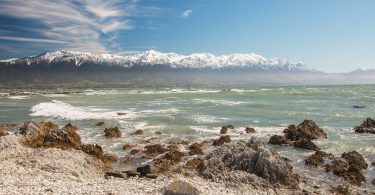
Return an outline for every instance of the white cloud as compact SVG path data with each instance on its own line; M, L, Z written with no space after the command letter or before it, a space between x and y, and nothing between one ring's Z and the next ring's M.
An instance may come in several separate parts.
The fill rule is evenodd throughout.
M2 0L0 8L0 15L2 15L35 21L36 28L40 28L38 32L42 38L31 38L11 36L4 34L0 38L4 40L21 41L25 42L56 43L56 49L65 49L78 50L97 53L104 53L109 51L106 45L112 45L107 42L115 41L112 35L120 30L132 29L134 26L127 17L131 15L136 7L137 0L123 1L117 0L113 1L101 0L82 0L84 1L72 0L61 1L53 0L35 0L31 1L19 0Z
M192 12L192 10L191 9L187 9L189 10L184 10L186 11L182 12L180 16L184 18L186 18L190 16Z

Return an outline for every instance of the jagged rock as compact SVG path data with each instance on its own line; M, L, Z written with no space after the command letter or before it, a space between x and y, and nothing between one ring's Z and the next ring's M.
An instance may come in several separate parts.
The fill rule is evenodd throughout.
M144 165L146 166L137 167L136 171L140 173L142 177L143 176L146 176L147 174L151 174L151 169L150 165Z
M199 194L199 190L189 183L181 181L175 181L171 183L164 188L164 192L163 195L197 195Z
M166 152L167 151L165 147L159 144L152 144L154 145L149 145L145 146L145 148L144 153L147 154L162 154Z
M203 155L203 151L200 145L201 144L195 143L189 146L189 150L190 150L188 154L191 155Z
M278 135L274 135L270 137L269 143L275 145L289 146L293 145L293 142L291 140L287 139L283 136Z
M51 131L55 129L59 129L57 125L52 123L53 122L40 122L38 123L34 121L28 121L24 123L24 125L19 129L18 133L24 136L24 144L29 147L33 147L33 148L42 146L44 142L44 140L47 134Z
M134 155L139 153L141 151L138 149L132 149L130 152L131 155Z
M364 106L354 105L353 108L360 109L366 108L366 106Z
M368 165L365 161L362 155L355 151L350 151L352 152L347 152L342 154L341 157L345 159L351 167L352 166L357 166L361 169L367 169Z
M66 125L61 129L54 129L48 132L44 139L43 147L51 147L63 149L71 149L69 148L79 149L81 145L82 144L81 139L77 132L78 128L70 123Z
M175 165L179 162L181 161L181 159L184 155L183 153L176 150L174 150L165 154L164 156L157 159L156 159L154 164L155 168L157 168L159 172L164 172L169 170Z
M302 124L297 125L291 124L288 128L284 130L285 136L288 139L294 141L303 140L301 139L311 140L321 138L327 138L327 136L323 129L320 128L314 121L310 120L306 120L301 123Z
M255 129L250 127L246 127L245 132L248 134L256 133L256 130Z
M104 124L104 122L103 121L99 121L95 126L103 126Z
M338 176L345 174L347 172L347 168L348 166L347 162L344 161L339 159L334 159L329 166L327 163L326 168L326 172L331 172L331 171L336 175L340 175Z
M286 159L282 157L275 151L266 147L259 139L252 137L247 143L240 141L235 143L223 145L207 155L198 168L201 175L206 178L216 180L222 178L228 178L224 175L229 174L233 171L243 171L249 173L240 178L235 178L238 180L248 181L249 179L253 181L250 175L253 174L263 178L272 184L277 184L277 183L293 187L297 187L299 182L299 176L293 173L293 167Z
M214 139L213 145L216 146L220 146L224 144L224 143L228 143L232 140L231 139L229 135L224 135L226 136L221 136L219 139L215 140Z
M363 174L362 173L360 168L356 166L349 166L347 172L341 175L344 179L348 180L351 184L359 186L363 183L361 182L366 182L366 180Z
M109 177L124 178L126 177L121 173L117 172L106 172L105 175L106 178Z
M355 132L360 133L368 133L375 134L375 120L371 118L366 118L364 122L359 126L354 127Z
M348 187L343 187L342 185L338 185L338 187L333 190L337 195L351 195L350 191Z
M195 159L192 159L186 162L186 165L184 167L188 169L195 170L202 162L202 160L197 158L193 158Z
M234 129L234 126L232 125L226 125L222 127L220 131L220 134L226 134L227 133L229 129Z
M131 135L142 135L143 134L143 130L139 129L139 130L134 131L136 132L131 133Z
M73 131L71 132L76 131L80 130L79 129L78 127L70 123L69 123L63 127L62 130L69 131Z
M116 156L104 153L102 147L96 144L84 144L80 147L82 151L97 158L101 159L104 163L113 162L117 161L118 159Z
M324 162L324 158L332 159L334 158L333 154L328 154L323 151L316 151L313 155L310 156L305 160L305 164L309 166L313 166L316 167L323 164Z
M121 132L118 128L119 127L114 127L112 128L105 128L104 132L105 134L105 136L110 137L121 137L122 133Z
M296 141L293 143L294 147L301 148L309 150L319 151L320 149L319 147L315 145L316 144L311 141L312 140L307 140L304 139Z

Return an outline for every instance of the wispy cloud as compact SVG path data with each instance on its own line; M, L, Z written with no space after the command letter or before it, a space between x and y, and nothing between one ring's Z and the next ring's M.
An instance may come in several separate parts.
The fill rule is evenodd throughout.
M192 12L192 10L190 9L183 11L180 16L181 17L186 18L190 16Z
M108 48L108 45L116 45L109 43L115 41L117 32L121 30L128 30L134 28L134 24L129 20L129 16L136 12L137 6L137 0L131 0L127 1L119 0L110 1L104 0L81 0L83 1L73 0L60 1L54 0L35 0L31 1L19 0L0 0L0 15L28 20L30 20L39 26L44 27L38 33L38 38L34 38L18 37L13 34L3 34L0 39L5 40L25 42L33 42L57 44L55 49L63 49L78 50L99 53L110 52L116 48Z

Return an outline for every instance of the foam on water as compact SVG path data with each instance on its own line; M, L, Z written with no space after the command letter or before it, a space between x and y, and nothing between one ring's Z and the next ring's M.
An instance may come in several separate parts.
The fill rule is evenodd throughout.
M10 99L17 100L29 99L29 96L10 96L6 98Z
M222 100L207 99L195 98L196 99L192 99L192 101L199 104L200 103L209 103L217 105L221 105L230 106L236 105L250 103L248 102L238 101Z
M203 115L199 114L197 115L193 115L191 118L195 121L199 123L216 123L221 122L229 119L227 118L218 118L213 116L207 115Z

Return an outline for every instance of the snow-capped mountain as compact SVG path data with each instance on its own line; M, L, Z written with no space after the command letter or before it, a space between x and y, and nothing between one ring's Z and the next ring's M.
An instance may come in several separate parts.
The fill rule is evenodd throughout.
M174 53L163 53L153 50L148 51L136 54L127 55L99 54L100 55L90 53L67 51L63 50L59 51L46 53L36 56L32 56L23 58L4 60L0 60L0 65L15 65L19 64L28 65L45 65L66 63L73 64L78 67L86 64L90 64L121 67L122 68L130 68L138 66L145 66L162 65L174 69L214 69L239 68L288 72L298 72L313 71L302 63L296 63L276 58L267 58L253 53L247 54L235 54L216 56L209 53L196 53L189 55L182 55Z

